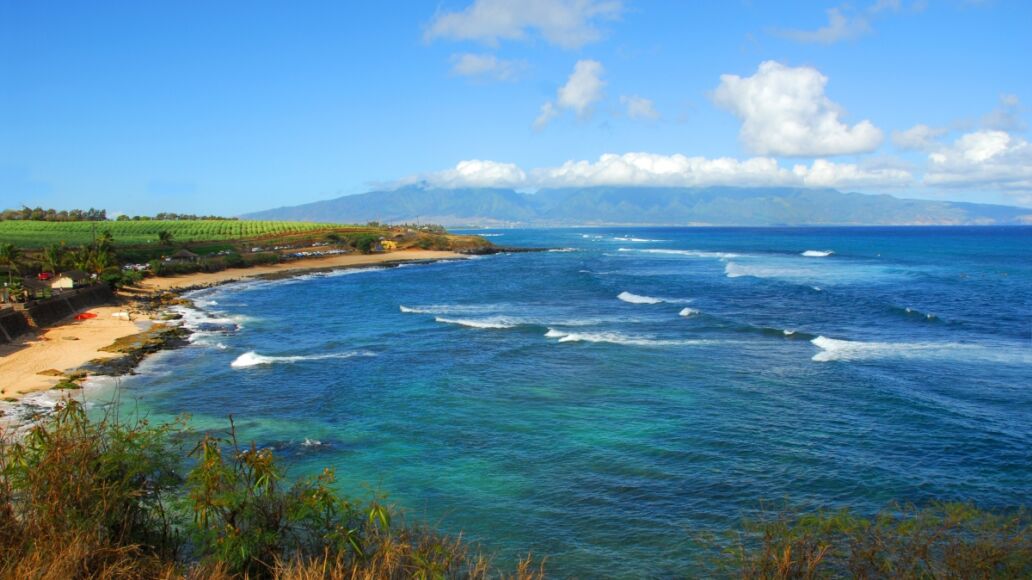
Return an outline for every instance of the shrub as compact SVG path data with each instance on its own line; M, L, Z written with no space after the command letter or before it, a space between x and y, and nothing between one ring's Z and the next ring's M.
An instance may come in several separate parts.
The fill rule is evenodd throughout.
M911 506L892 506L870 519L857 516L847 510L796 515L789 512L770 514L745 524L743 532L733 542L724 544L723 570L745 578L804 578L827 577L888 578L1003 578L1032 577L1032 517L1024 510L1008 514L986 512L968 504L941 503L922 508Z
M144 420L121 423L116 415L91 422L80 403L69 400L17 441L0 446L0 578L126 577L257 578L426 578L499 576L484 557L460 539L446 537L423 528L396 524L390 510L377 500L359 504L346 499L334 489L333 471L291 482L269 449L239 446L232 425L228 437L202 436L190 455L180 442L191 436L183 421L157 427ZM529 559L518 564L516 578L537 578L543 574ZM185 478L180 474L188 461L194 462Z

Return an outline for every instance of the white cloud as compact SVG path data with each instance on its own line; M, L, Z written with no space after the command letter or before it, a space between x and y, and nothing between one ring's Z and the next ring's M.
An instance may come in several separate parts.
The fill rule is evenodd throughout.
M909 185L913 180L912 176L908 171L897 168L863 168L854 164L835 163L822 159L817 159L808 167L804 165L796 165L793 169L793 173L800 179L805 186L814 187L845 188L891 188Z
M634 120L655 120L659 118L659 114L655 109L653 101L649 99L635 95L629 96L621 96L620 100L626 107L628 117Z
M452 72L457 75L475 78L492 78L498 80L513 80L526 65L524 62L511 60L499 59L495 55L487 54L464 53L452 55Z
M580 116L586 116L590 111L591 106L601 98L605 82L600 79L604 69L599 61L587 60L581 60L576 63L573 71L565 84L558 90L557 99L557 105L562 108L572 109Z
M892 135L893 142L898 148L906 150L931 150L936 148L940 145L936 140L948 133L948 129L932 127L923 124L919 124L904 131L894 131Z
M575 65L573 71L564 85L559 88L554 103L550 101L543 104L539 115L535 121L534 126L538 129L542 128L563 109L574 111L579 117L584 118L590 116L593 104L602 98L603 90L605 83L601 78L605 68L598 61L590 60L579 60Z
M1032 164L1032 145L1024 139L1001 131L983 130L965 134L948 146L929 155L929 163L924 176L925 185L991 189L1032 199Z
M985 129L1007 131L1020 131L1026 129L1026 124L1020 115L1023 112L1019 97L1013 94L1001 94L999 105L982 119L982 125Z
M902 0L878 0L863 10L855 10L848 4L831 8L825 11L828 21L826 25L814 30L788 29L776 29L772 31L775 35L799 42L806 43L832 44L840 41L854 39L872 32L871 20L887 12L898 12L902 7ZM915 2L913 7L920 11L920 4Z
M691 157L679 154L669 155L635 152L622 154L604 154L596 161L568 161L557 167L545 167L525 171L513 164L477 160L462 162L454 169L428 175L418 178L438 187L462 187L467 186L528 188L614 186L697 187L718 185L737 186L765 186L896 188L907 187L913 180L909 172L899 169L865 169L853 164L841 164L818 159L809 166L800 164L788 169L770 157L757 157L748 159Z
M832 44L839 41L857 38L871 31L871 27L867 18L861 15L846 16L839 7L826 10L828 24L815 30L807 30L789 29L776 31L777 35L799 42L809 43Z
M789 67L774 61L761 62L754 76L742 78L736 75L722 75L720 84L712 95L716 104L732 112L742 121L740 139L747 148L760 155L820 156L863 153L873 151L882 143L883 132L866 119L850 127L841 121L842 108L825 96L824 91L828 78L812 67Z
M542 130L558 113L554 105L550 100L542 105L538 116L535 120L533 125L536 130Z
M478 187L522 187L527 180L527 175L515 164L498 162L487 160L465 160L459 162L455 168L434 173L424 177L424 180L435 186L445 188ZM408 183L419 179L409 179Z
M602 34L598 27L598 21L618 19L622 11L622 2L618 0L477 0L461 11L438 13L425 29L425 39L430 40L445 38L455 40L473 40L495 45L501 40L521 40L527 38L529 31L535 31L548 42L567 48L577 48L600 39Z

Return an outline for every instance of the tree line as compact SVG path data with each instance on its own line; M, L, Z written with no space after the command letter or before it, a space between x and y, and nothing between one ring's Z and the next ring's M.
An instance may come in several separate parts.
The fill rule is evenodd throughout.
M7 209L0 212L0 221L34 221L59 222L108 221L106 210L92 208L86 209L59 210L52 208L45 209L41 207L31 208L26 205L19 209ZM122 214L115 217L116 221L172 221L189 220L207 220L234 221L239 218L210 215L202 215L167 212L160 212L153 216L130 216Z

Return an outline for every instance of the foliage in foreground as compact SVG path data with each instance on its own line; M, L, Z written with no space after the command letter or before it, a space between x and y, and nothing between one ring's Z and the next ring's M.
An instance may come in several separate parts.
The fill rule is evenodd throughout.
M144 420L124 424L113 418L90 422L80 404L70 401L19 441L7 443L0 451L0 578L128 577L133 578L211 577L344 578L420 578L500 576L485 557L460 539L445 537L424 528L395 524L387 507L377 502L353 503L332 489L333 472L289 482L270 450L238 446L232 431L225 437L203 436L191 453L194 461L184 473L185 424L151 426ZM519 563L514 576L534 579L542 574L527 560Z
M843 577L868 578L1032 578L1032 515L1024 510L1008 514L996 514L980 510L968 504L942 503L921 509L911 506L895 506L868 520L846 511L813 513L798 515L780 511L747 523L733 541L723 543L724 553L717 569L723 574L742 578L797 579Z
M120 422L117 416L91 422L80 404L70 401L20 439L0 446L0 578L486 578L506 575L460 538L449 538L422 527L403 525L380 501L352 502L333 489L334 474L330 469L313 478L289 480L269 449L238 445L233 429L222 436L189 434L184 423L152 426L146 421ZM939 504L928 508L896 507L870 520L845 512L796 515L781 511L755 521L710 548L724 551L708 565L709 576L752 578L995 578L1032 577L1032 519L1027 511L995 515L963 504ZM544 570L526 559L509 572L516 578L542 578ZM651 572L650 562L639 563L643 576Z

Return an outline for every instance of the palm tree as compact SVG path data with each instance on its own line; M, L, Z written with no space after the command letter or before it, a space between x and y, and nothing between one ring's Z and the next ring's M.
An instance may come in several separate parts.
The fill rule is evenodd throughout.
M81 245L79 249L73 253L73 259L72 257L73 264L76 268L85 271L89 271L91 263L93 262L93 249L89 246L85 245Z
M0 243L0 264L4 264L7 268L8 274L8 285L13 284L13 276L14 272L19 271L18 262L21 256L21 250L11 243Z
M172 232L167 230L163 230L158 233L159 242L163 245L171 246L174 240L174 236Z
M62 263L64 250L63 246L59 244L52 244L45 248L40 260L44 270L56 274Z
M114 240L111 232L109 229L105 229L96 240L95 245L98 251L108 252L112 249Z

